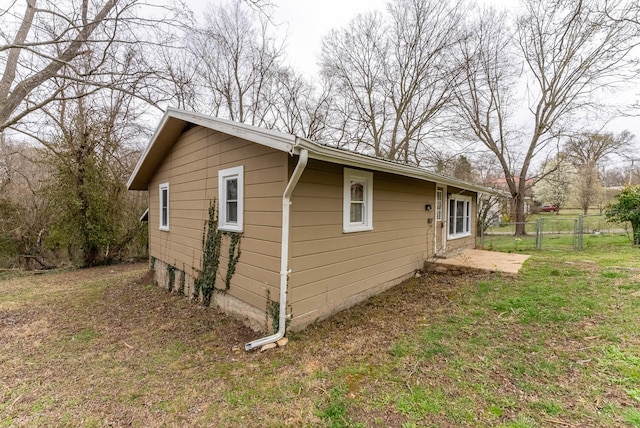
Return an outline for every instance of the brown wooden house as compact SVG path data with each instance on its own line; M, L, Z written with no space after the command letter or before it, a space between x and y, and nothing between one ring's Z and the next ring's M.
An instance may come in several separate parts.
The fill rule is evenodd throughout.
M487 189L415 167L341 150L291 135L180 110L169 108L129 180L128 189L149 191L149 252L157 283L164 287L201 299L209 292L213 304L240 317L256 330L267 331L274 325L275 334L247 344L247 350L276 340L284 334L284 326L299 329L393 286L422 268L425 262L445 252L475 246L477 193Z

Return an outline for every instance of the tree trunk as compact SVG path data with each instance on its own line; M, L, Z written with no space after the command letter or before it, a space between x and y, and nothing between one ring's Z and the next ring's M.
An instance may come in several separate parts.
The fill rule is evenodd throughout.
M525 215L525 205L524 196L523 192L519 192L513 196L514 209L514 213L515 229L515 237L526 236L525 223L526 220Z

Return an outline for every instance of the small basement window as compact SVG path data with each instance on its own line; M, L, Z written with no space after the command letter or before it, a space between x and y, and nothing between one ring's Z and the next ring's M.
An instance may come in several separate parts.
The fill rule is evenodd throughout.
M373 228L372 218L373 214L372 204L373 196L373 173L365 171L344 168L343 220L343 232L354 232L372 230Z
M159 185L159 230L169 231L169 183L163 183Z
M471 196L452 195L449 200L449 238L452 239L466 237L471 235Z
M224 231L243 232L244 193L243 166L239 166L218 171L219 210L218 229Z

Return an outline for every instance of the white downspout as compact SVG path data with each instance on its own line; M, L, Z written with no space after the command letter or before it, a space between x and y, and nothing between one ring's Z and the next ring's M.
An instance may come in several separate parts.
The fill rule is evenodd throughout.
M295 187L307 164L308 158L308 150L301 147L298 162L283 194L282 205L282 226L281 249L280 287L279 316L279 326L278 330L275 334L261 338L245 344L245 350L248 351L266 344L275 342L284 336L286 323L286 300L287 294L288 278L290 271L288 267L289 249L290 221L290 214L291 196Z

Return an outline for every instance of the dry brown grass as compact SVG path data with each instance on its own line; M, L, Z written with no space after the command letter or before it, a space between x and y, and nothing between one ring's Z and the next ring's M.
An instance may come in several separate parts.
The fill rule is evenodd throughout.
M274 426L566 426L614 426L624 423L623 410L637 406L627 384L615 386L616 370L630 370L629 377L640 372L627 350L639 349L638 335L624 330L627 320L610 324L609 314L590 313L565 319L525 319L527 307L504 310L501 304L517 286L525 291L514 294L519 300L534 279L503 279L492 274L434 275L412 280L290 337L289 346L263 353L242 351L244 343L257 337L235 319L149 285L145 264L133 264L17 277L0 281L0 426ZM607 281L617 288L622 278L605 278L591 264L585 271L574 265L553 280L575 283L575 275L592 282ZM635 293L634 279L621 282L626 289L602 302L603 307L629 298L626 293ZM621 352L607 364L597 360L606 348ZM579 293L594 292L587 283Z

